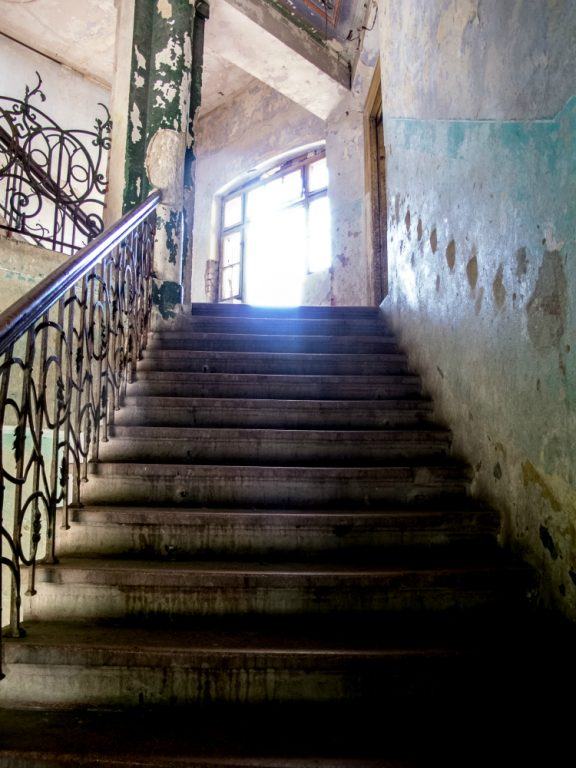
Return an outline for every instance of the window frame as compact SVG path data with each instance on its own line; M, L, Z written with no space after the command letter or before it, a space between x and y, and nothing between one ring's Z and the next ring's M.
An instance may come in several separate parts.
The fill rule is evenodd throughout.
M218 302L223 303L242 303L245 292L245 273L244 266L245 262L246 230L249 223L247 216L247 196L249 192L295 171L300 170L302 177L302 196L297 200L284 206L285 210L302 205L305 210L306 228L308 232L309 224L309 211L310 203L317 199L328 196L328 185L317 190L311 192L309 188L310 180L310 166L326 157L325 147L320 147L284 161L277 165L270 166L256 177L222 195L220 201L218 240ZM223 267L225 238L237 231L241 232L240 241L240 269L239 292L233 296L223 298L222 292L224 272L234 267ZM239 222L228 227L224 225L225 210L227 203L239 196L241 197L241 217ZM306 273L311 274L309 259L310 254L306 253Z

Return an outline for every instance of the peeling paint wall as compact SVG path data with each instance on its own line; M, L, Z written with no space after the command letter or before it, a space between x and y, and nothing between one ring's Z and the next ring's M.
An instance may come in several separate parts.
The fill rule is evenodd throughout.
M385 138L388 154L387 172L390 294L383 304L444 419L454 430L456 452L472 463L475 471L474 491L503 512L503 538L543 573L542 600L576 618L576 101L576 4L568 0L513 0L406 0L402 3L381 2L381 35Z
M331 202L333 265L328 277L330 281L329 291L332 305L368 305L372 304L370 238L367 229L365 182L366 169L364 159L364 109L379 53L378 28L365 35L350 91L328 118L326 148L330 177L330 198ZM309 285L308 300L311 304L324 303L319 300L329 288L317 279L314 285Z

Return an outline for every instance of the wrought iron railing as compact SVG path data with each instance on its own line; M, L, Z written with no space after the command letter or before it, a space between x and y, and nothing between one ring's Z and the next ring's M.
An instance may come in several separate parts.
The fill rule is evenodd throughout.
M35 595L35 573L37 561L56 562L57 553L56 528L57 514L61 514L62 528L69 528L69 506L81 504L81 483L87 480L89 463L98 459L99 441L104 441L145 345L152 303L152 280L155 213L161 194L155 191L146 201L98 237L0 315L0 426L3 432L0 453L0 516L2 555L0 573L2 625L11 637L23 634L21 613L23 581L27 575L27 594ZM9 577L2 590L2 575Z
M24 100L0 96L0 228L19 235L30 242L69 254L74 253L103 230L103 212L106 183L105 173L112 124L107 108L101 104L104 114L102 119L96 117L94 130L65 130L34 104L33 99L45 101L40 75L36 73L39 81L34 88L26 87Z

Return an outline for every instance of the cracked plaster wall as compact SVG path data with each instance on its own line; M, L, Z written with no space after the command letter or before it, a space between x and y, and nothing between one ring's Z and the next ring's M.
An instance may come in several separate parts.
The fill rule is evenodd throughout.
M576 5L568 0L407 0L403 4L381 2L381 32L388 200L389 295L382 308L391 317L440 414L454 431L455 451L474 466L473 492L488 500L503 513L502 537L542 573L541 600L576 618L576 112L575 81Z

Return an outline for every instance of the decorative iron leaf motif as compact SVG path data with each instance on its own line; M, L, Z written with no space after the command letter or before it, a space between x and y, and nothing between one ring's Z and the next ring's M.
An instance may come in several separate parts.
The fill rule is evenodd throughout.
M60 475L59 479L60 487L65 488L68 484L69 475L68 462L68 457L66 451L62 457L60 465Z
M18 462L23 458L24 453L25 431L25 424L22 418L20 419L14 430L13 452L15 461Z
M34 504L35 510L32 523L32 543L35 549L40 541L41 539L41 532L42 528L41 521L41 514L38 508L38 504Z
M58 410L61 411L65 409L65 389L63 380L61 376L59 376L56 383L56 398Z

